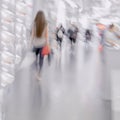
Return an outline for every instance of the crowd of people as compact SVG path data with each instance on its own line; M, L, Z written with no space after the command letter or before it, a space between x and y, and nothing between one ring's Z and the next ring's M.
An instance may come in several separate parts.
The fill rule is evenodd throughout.
M68 30L64 30L66 29L62 26L64 25L60 25L56 30L56 39L59 45L60 45L60 49L62 44L63 38L64 36L68 37L69 41L70 39L71 45L72 47L72 44L76 43L77 37L78 31L79 33L78 27L73 24L72 23Z
M31 45L32 43L32 49L35 54L36 54L36 66L38 66L39 66L37 72L38 70L38 72L37 76L39 80L40 78L40 76L43 65L44 60L44 56L47 55L48 55L48 59L50 62L51 51L49 45L50 47L49 41L48 28L48 24L43 11L38 11L37 15L36 15L32 29L32 35L31 33L32 40ZM105 46L106 43L112 46L116 46L117 45L116 41L117 42L119 43L120 35L119 29L113 24L112 24L107 27L105 25L101 24L96 24L96 25L98 28L98 32L100 40L99 42L102 47ZM62 47L62 43L64 39L64 37L67 37L69 41L71 46L72 46L77 43L78 38L78 34L80 31L78 27L74 24L71 24L69 28L67 29L66 30L62 24L60 24L56 29L55 31L56 41L61 51ZM92 29L86 29L84 33L84 40L87 44L90 41L92 41L92 36L94 36ZM117 40L112 40L113 38ZM37 64L38 62L40 64L38 65Z

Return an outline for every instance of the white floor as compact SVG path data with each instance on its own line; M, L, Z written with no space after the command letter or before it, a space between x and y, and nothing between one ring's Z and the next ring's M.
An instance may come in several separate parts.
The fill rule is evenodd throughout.
M46 61L44 67L41 81L36 80L35 77L36 72L35 70L35 66L33 65L29 67L28 66L21 69L16 73L16 81L11 85L6 88L4 92L4 99L3 110L5 114L4 119L7 120L35 120L33 119L40 120L112 120L112 116L111 99L111 95L110 84L107 77L108 74L106 70L106 62L105 60L98 50L98 47L96 43L92 43L87 46L85 46L83 42L79 42L75 50L75 54L71 54L69 47L68 48L64 42L63 45L63 49L61 52L61 59L59 62L59 58L55 57L52 62L51 66L48 66ZM70 55L76 56L75 59L70 59ZM58 54L56 51L55 56Z

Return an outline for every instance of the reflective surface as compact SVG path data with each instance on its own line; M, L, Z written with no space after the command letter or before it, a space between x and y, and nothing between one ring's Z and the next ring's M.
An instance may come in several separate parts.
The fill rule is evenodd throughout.
M35 65L33 64L30 66L24 67L17 72L16 77L16 81L10 86L5 90L4 99L5 120L15 120L13 119L22 120L33 120L34 118L38 119L47 120L53 120L60 119L67 120L65 119L73 120L77 120L81 119L88 120L109 120L112 118L111 97L110 86L110 82L106 78L108 74L106 70L107 67L105 63L103 56L102 57L97 48L98 44L94 42L87 44L80 42L78 42L74 49L73 53L71 53L70 48L65 46L69 43L63 43L63 48L61 52L61 61L60 63L55 55L50 67L47 64L47 58L44 65L44 69L42 75L42 80L40 81L36 80L36 76ZM71 54L73 59L69 59L70 56L67 57L66 54ZM73 58L74 55L74 60Z
M88 120L119 120L120 116L120 89L119 85L120 75L120 63L119 65L120 57L120 43L118 39L116 46L109 45L105 45L103 52L99 47L99 32L96 28L96 23L100 23L105 25L108 31L108 26L112 23L119 27L120 17L119 19L120 4L119 0L63 0L59 1L55 0L46 0L42 1L38 0L35 0L33 4L33 10L32 12L30 8L31 13L33 12L33 18L28 19L28 27L20 29L22 25L17 23L15 28L18 34L16 34L16 38L19 38L18 45L16 48L18 54L25 56L22 61L21 65L16 70L14 81L12 77L8 76L10 79L6 81L2 82L2 79L1 82L2 86L0 90L0 116L1 120L61 120L81 120L79 119ZM40 8L45 12L49 26L49 38L53 51L52 62L50 66L48 64L47 58L46 56L44 66L40 81L36 79L37 73L35 63L33 63L34 59L32 56L26 56L21 52L24 48L20 42L24 39L25 47L28 42L26 38L30 36L26 33L21 36L19 32L30 31L32 23L31 19L33 20L36 13ZM55 40L55 32L56 28L61 22L64 26L67 31L70 23L74 23L78 26L80 31L78 37L78 41L76 45L71 48L68 38L64 37L62 48L61 52ZM84 33L87 28L92 29L93 35L92 41L88 43L84 43ZM10 37L14 42L13 34L5 34L5 32L1 32L1 35L4 39L1 46L3 46L6 39L7 43ZM7 58L7 56L14 57L9 54L2 52L1 55L3 58ZM7 75L1 72L2 76L1 78L6 80L5 76ZM20 63L22 57L17 56L16 57ZM14 61L12 61L11 66L14 70ZM16 21L20 22L19 16L17 16ZM0 70L7 71L8 69L4 68ZM6 29L6 27L0 27L2 29ZM5 82L8 86L3 86ZM10 47L12 52L15 51ZM114 40L116 38L110 37ZM5 21L1 21L0 23L0 24ZM8 27L13 27L12 25ZM0 7L4 8L5 6Z

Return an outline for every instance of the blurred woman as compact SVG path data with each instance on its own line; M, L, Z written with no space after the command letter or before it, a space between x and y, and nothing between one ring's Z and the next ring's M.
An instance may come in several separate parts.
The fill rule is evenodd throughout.
M39 73L38 76L40 79L40 72L42 68L43 64L44 56L42 54L42 50L44 46L48 43L48 28L45 16L43 12L44 11L38 11L38 12L35 18L32 30L32 39L33 51L35 52L36 56L36 65L39 60L39 71L38 69ZM39 58L38 60L38 56L39 54Z

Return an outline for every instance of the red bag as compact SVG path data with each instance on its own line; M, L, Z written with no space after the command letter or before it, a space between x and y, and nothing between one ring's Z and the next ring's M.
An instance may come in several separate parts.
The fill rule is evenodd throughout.
M43 57L45 55L51 54L50 53L50 48L48 44L47 45L43 47L42 52Z

